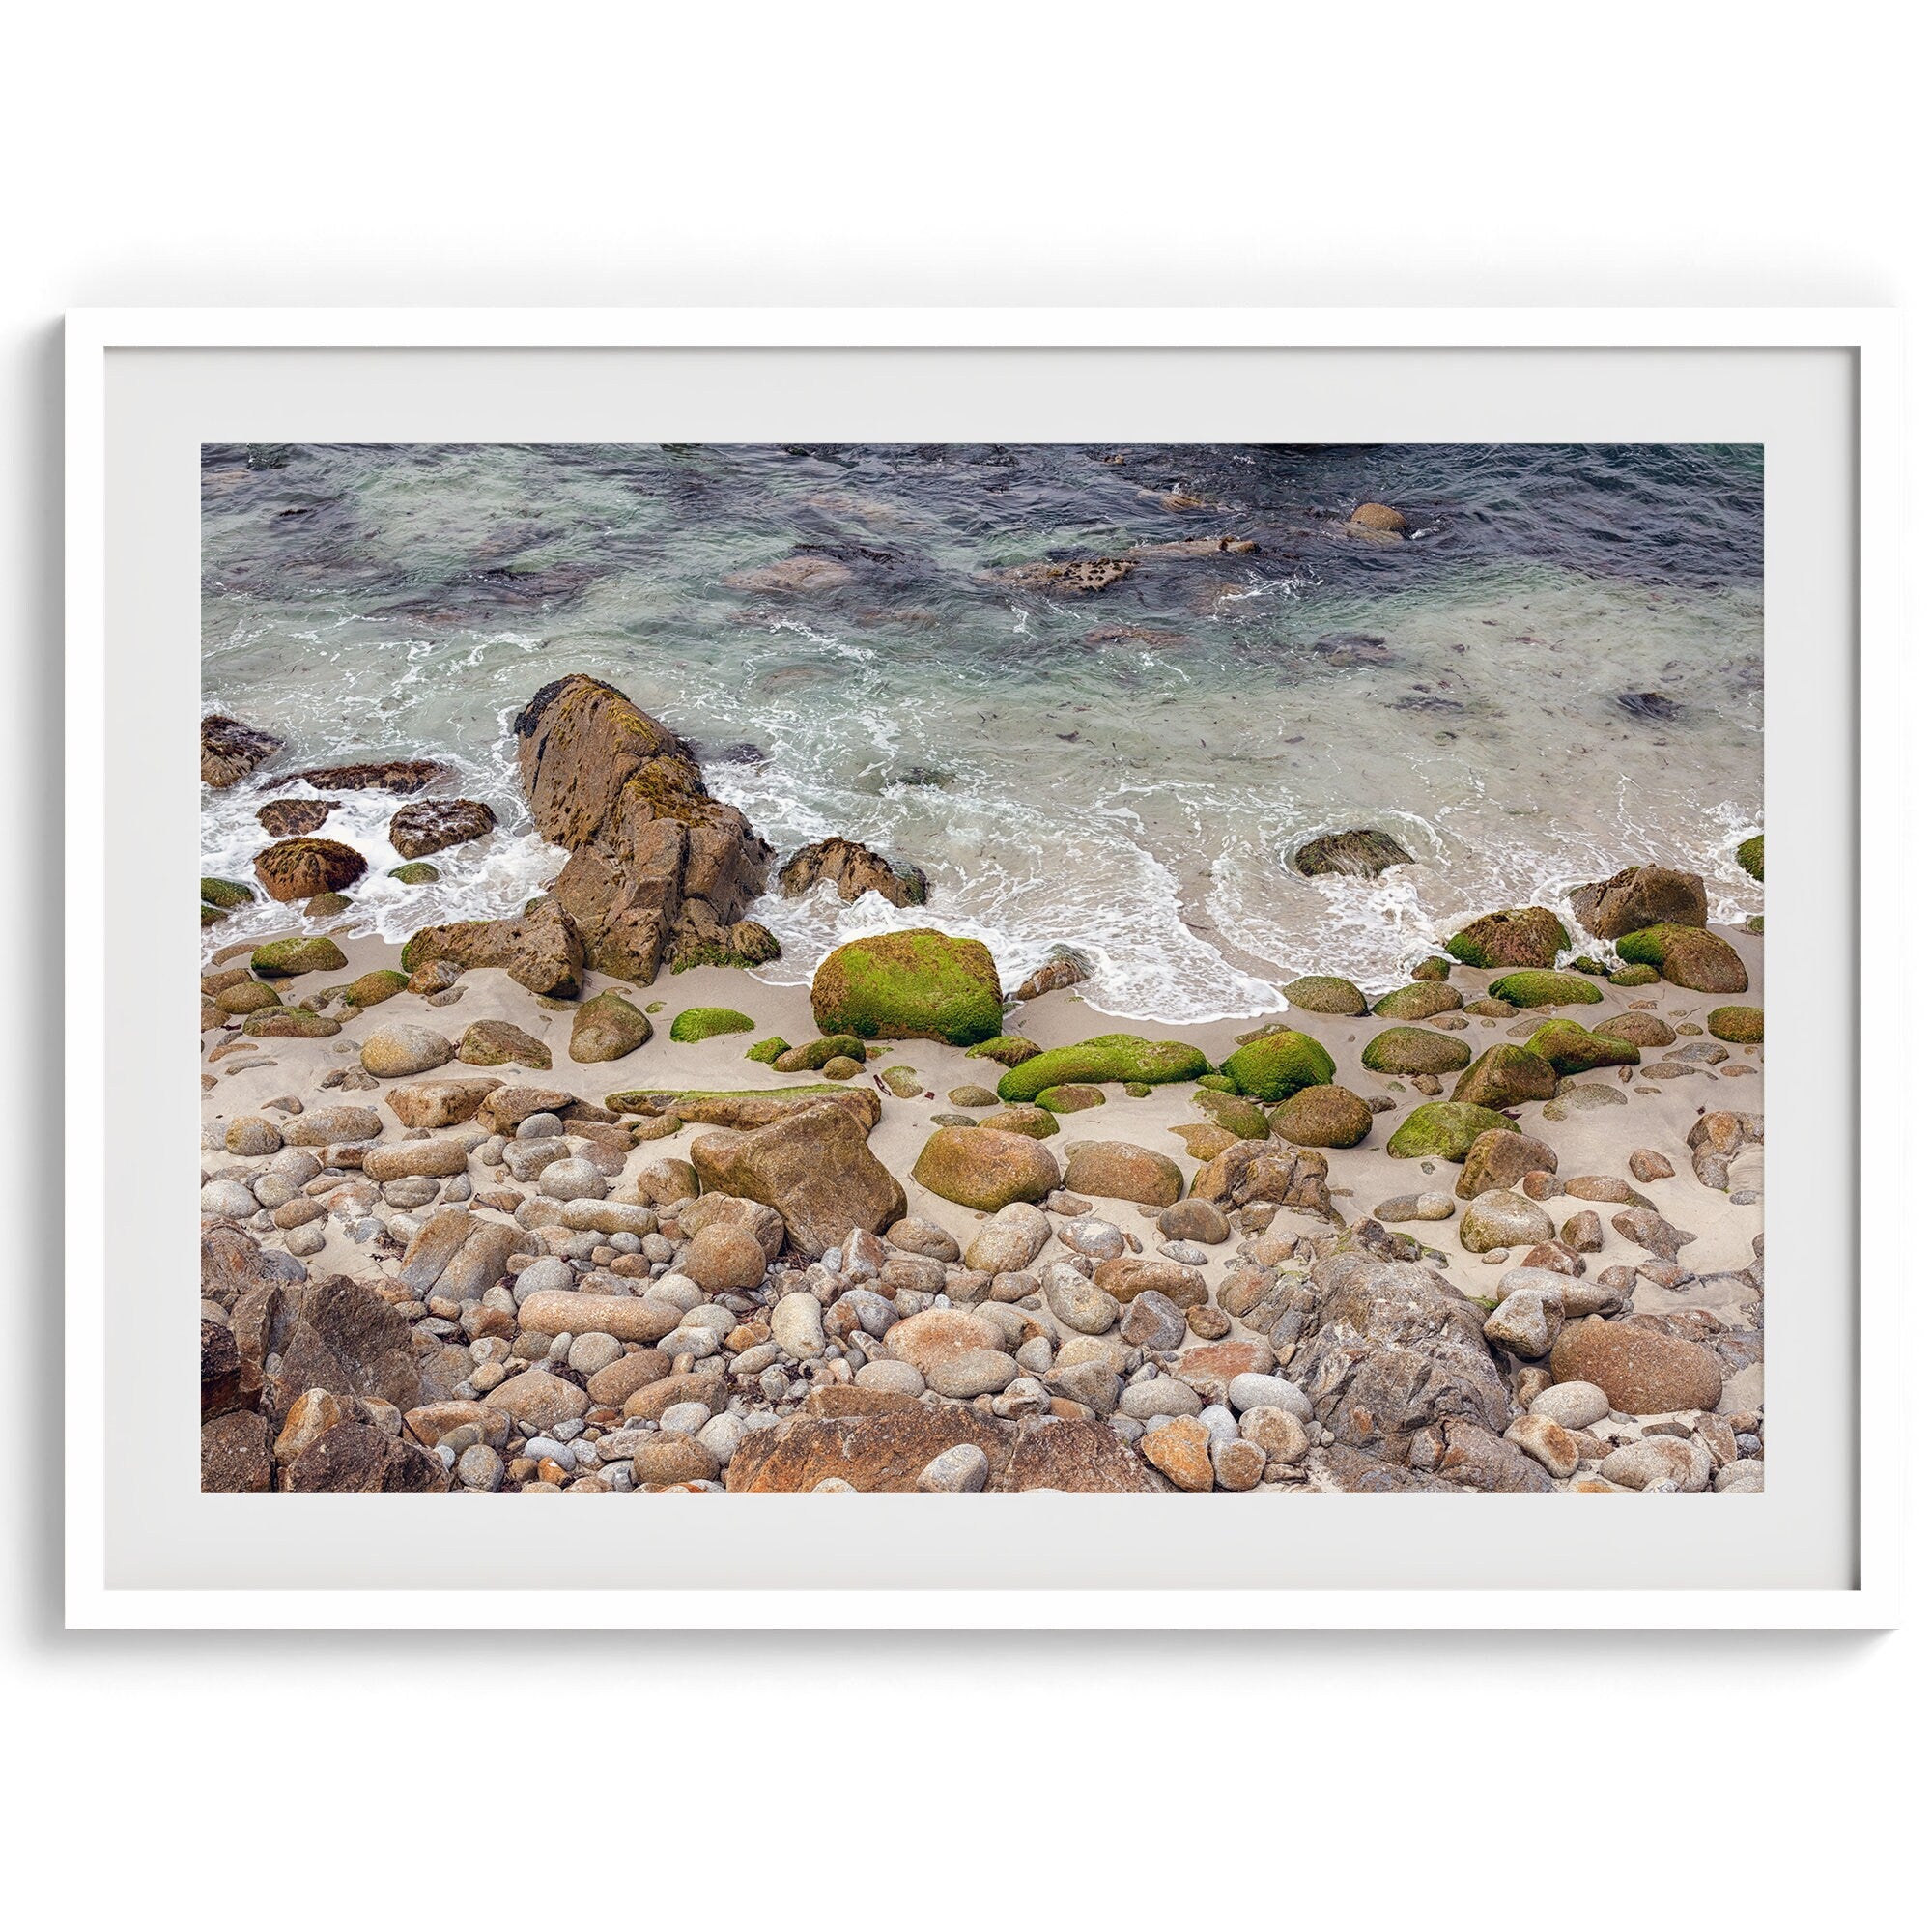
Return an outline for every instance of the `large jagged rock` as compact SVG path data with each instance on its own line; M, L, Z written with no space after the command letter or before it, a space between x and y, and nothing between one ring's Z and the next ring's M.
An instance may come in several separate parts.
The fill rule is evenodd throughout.
M1613 940L1651 925L1666 923L1702 928L1708 921L1707 894L1703 880L1696 873L1644 864L1627 868L1606 880L1578 887L1570 894L1572 907L1582 929L1601 939Z
M1209 1202L1225 1209L1256 1203L1274 1203L1303 1213L1337 1219L1327 1186L1328 1168L1325 1156L1319 1151L1269 1141L1238 1140L1202 1166L1194 1177L1189 1197Z
M200 728L202 781L213 788L226 788L247 776L283 747L284 740L219 713L203 717Z
M828 879L840 898L850 903L871 890L897 908L924 903L927 894L927 880L917 866L897 866L861 842L834 836L804 847L785 862L779 874L780 890L785 897L801 897Z
M389 842L405 859L413 860L488 835L497 824L494 810L484 802L465 799L419 800L400 808L389 822Z
M800 1253L817 1259L856 1230L876 1235L906 1212L903 1190L867 1148L866 1130L844 1106L831 1101L799 1109L750 1132L705 1134L694 1141L689 1155L705 1190L763 1203L782 1215L788 1237Z
M661 964L742 963L736 929L750 901L763 890L772 852L736 809L710 796L689 746L606 683L577 673L541 688L514 722L520 770L538 832L572 854L551 895L580 933L589 965L617 977L648 984Z
M1317 1264L1312 1275L1320 1299L1288 1371L1314 1406L1315 1417L1344 1447L1364 1452L1407 1468L1413 1436L1457 1418L1497 1436L1511 1418L1511 1403L1482 1329L1483 1311L1424 1263L1375 1260L1348 1250Z
M463 968L498 967L534 994L573 999L581 989L586 954L578 929L554 898L544 897L515 919L465 922L421 929L408 943L401 953L403 969L412 973L432 960L447 960Z

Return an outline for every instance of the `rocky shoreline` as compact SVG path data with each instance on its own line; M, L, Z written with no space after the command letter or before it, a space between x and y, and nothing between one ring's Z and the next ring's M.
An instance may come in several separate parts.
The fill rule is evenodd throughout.
M1339 977L1295 980L1285 1019L1121 1033L1085 1004L1075 952L1007 990L983 946L933 927L850 942L820 962L810 992L751 978L777 945L748 912L766 887L923 902L919 867L839 838L777 861L740 812L709 796L689 747L607 684L577 676L544 687L514 724L531 816L562 860L551 889L511 919L425 927L401 948L334 930L366 862L268 799L255 881L203 881L204 927L257 892L304 908L283 940L212 951L203 975L203 1487L226 1492L656 1492L661 1491L1729 1492L1762 1488L1762 1036L1756 934L1709 926L1702 879L1649 865L1579 890L1566 907L1506 907L1464 925L1374 1006ZM311 787L388 790L405 799L390 838L411 866L479 836L488 807L435 796L436 767L406 761L295 774ZM205 781L277 789L271 735L218 718L203 724ZM1294 855L1296 867L1368 875L1407 856L1367 831L1330 834ZM1738 861L1762 878L1761 838Z

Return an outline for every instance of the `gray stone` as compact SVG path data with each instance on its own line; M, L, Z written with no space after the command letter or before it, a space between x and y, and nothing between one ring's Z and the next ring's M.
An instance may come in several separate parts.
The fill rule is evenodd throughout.
M1122 1412L1145 1423L1157 1416L1193 1417L1199 1414L1203 1406L1199 1395L1185 1384L1170 1377L1157 1376L1147 1380L1130 1384L1121 1396L1119 1406Z
M970 1493L983 1491L989 1472L989 1463L985 1453L975 1444L963 1443L942 1452L931 1460L918 1477L916 1486L919 1491L930 1493Z
M1307 1395L1297 1386L1284 1378L1254 1373L1243 1373L1233 1378L1228 1383L1228 1402L1238 1415L1250 1410L1269 1407L1285 1410L1304 1422L1313 1418L1313 1407Z
M1606 1394L1595 1384L1583 1381L1559 1382L1538 1394L1529 1405L1530 1413L1554 1421L1566 1429L1584 1430L1611 1413L1611 1405Z

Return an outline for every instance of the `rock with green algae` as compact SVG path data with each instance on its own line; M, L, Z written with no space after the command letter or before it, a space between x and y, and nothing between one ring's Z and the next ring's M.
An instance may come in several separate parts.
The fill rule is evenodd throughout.
M407 862L388 870L387 876L407 885L436 884L441 876L438 867L428 862L419 860Z
M1096 1083L1135 1081L1154 1085L1196 1078L1208 1071L1208 1062L1199 1049L1179 1041L1151 1041L1139 1036L1117 1034L1097 1037L1033 1055L1008 1070L997 1085L1000 1097L1008 1101L1032 1101L1046 1089L1073 1082Z
M1762 1043L1764 1037L1764 1015L1761 1008L1749 1006L1728 1006L1712 1009L1706 1016L1707 1027L1712 1037L1734 1043Z
M1269 1132L1268 1116L1253 1101L1216 1088L1209 1088L1204 1081L1192 1097L1193 1103L1217 1125L1239 1139L1264 1140Z
M350 910L352 902L347 895L338 892L326 892L313 896L304 904L304 916L313 919L334 918Z
M863 1061L848 1055L838 1054L826 1061L821 1069L827 1079L833 1081L848 1081L863 1070Z
M1037 1202L1061 1183L1059 1161L1034 1138L982 1124L972 1128L941 1127L927 1140L912 1168L912 1179L947 1201L991 1213L1015 1202Z
M1226 1075L1217 1072L1201 1075L1199 1079L1200 1090L1220 1093L1226 1094L1236 1094L1239 1091L1236 1083Z
M1761 883L1764 879L1764 835L1758 834L1743 841L1736 850L1735 855L1738 865L1754 879Z
M1491 982L1488 995L1518 1009L1537 1007L1602 1003L1602 990L1583 976L1568 972L1532 970L1510 973Z
M1143 1098L1151 1095L1152 1089L1149 1083L1138 1081L1123 1082L1123 1091L1128 1097Z
M605 1094L603 1105L612 1112L662 1116L680 1102L719 1101L724 1102L802 1102L809 1099L824 1099L848 1094L849 1089L822 1082L769 1088L701 1090L676 1089L667 1086L621 1090Z
M916 1098L926 1092L925 1083L918 1071L909 1065L897 1065L883 1069L877 1077L895 1097L905 1099Z
M1309 976L1298 979L1281 989L1284 996L1293 1007L1311 1012L1354 1017L1366 1012L1365 997L1352 982L1345 979L1331 976Z
M606 990L583 1002L574 1015L569 1049L570 1059L581 1064L597 1064L623 1058L648 1041L652 1036L652 1022L635 1005L613 990Z
M819 966L811 987L812 1009L822 1034L849 1034L864 1039L927 1037L967 1048L1001 1035L1002 1004L998 972L990 952L980 942L922 928L865 936L835 949Z
M359 1009L378 1004L404 991L409 983L409 976L393 969L375 969L360 976L342 991L342 997L347 1004Z
M1105 1095L1098 1087L1077 1083L1066 1083L1043 1089L1035 1097L1035 1104L1056 1115L1063 1115L1086 1110L1104 1104Z
M1560 1075L1576 1074L1613 1065L1637 1065L1641 1057L1638 1045L1626 1038L1589 1030L1569 1019L1553 1018L1539 1028L1526 1042L1528 1050L1548 1062Z
M1441 1074L1459 1071L1470 1065L1470 1046L1451 1035L1425 1028L1398 1026L1379 1031L1362 1049L1361 1064L1370 1070L1394 1075Z
M225 921L229 917L227 912L205 902L200 907L201 919L200 923L203 927Z
M242 1034L255 1037L291 1037L315 1038L330 1037L340 1032L339 1022L302 1009L276 1006L253 1012L242 1022Z
M1720 935L1708 929L1672 924L1650 925L1616 941L1618 955L1631 963L1655 967L1665 980L1689 990L1716 994L1740 993L1749 989L1748 976L1739 954Z
M669 1026L669 1038L677 1043L696 1043L716 1036L755 1030L755 1022L746 1014L727 1008L692 1008L679 1011Z
M1483 969L1523 967L1549 968L1571 942L1566 928L1554 915L1541 906L1501 910L1481 917L1444 943L1446 952L1463 964Z
M1040 1049L1036 1043L1020 1036L1001 1035L966 1049L969 1057L986 1058L1010 1068L1038 1054Z
M1677 1037L1674 1028L1652 1012L1633 1009L1602 1021L1592 1031L1601 1037L1627 1041L1639 1048L1654 1048L1671 1045Z
M1358 1146L1370 1133L1374 1117L1364 1100L1347 1089L1333 1084L1305 1087L1274 1108L1269 1118L1272 1135L1300 1147L1344 1149Z
M781 1037L775 1035L755 1043L746 1050L745 1058L770 1065L790 1049L788 1043Z
M1413 981L1396 988L1377 1001L1370 1009L1374 1016L1400 1021L1417 1021L1463 1007L1463 996L1453 988L1435 981Z
M1511 1042L1500 1042L1485 1051L1463 1073L1452 1093L1452 1100L1484 1109L1497 1109L1555 1096L1557 1075L1551 1064L1525 1046Z
M1018 1133L1037 1139L1046 1139L1057 1135L1060 1130L1058 1118L1046 1109L1028 1103L1000 1106L973 1124L997 1131Z
M851 1035L835 1035L782 1050L771 1063L777 1072L785 1073L822 1070L835 1059L846 1059L862 1063L867 1055L864 1042Z
M256 949L250 957L250 968L259 975L273 977L294 977L316 971L339 971L348 965L347 957L336 943L325 936L275 940Z
M975 1084L965 1084L950 1089L947 1097L953 1108L989 1109L998 1106L997 1094L985 1088Z
M255 895L253 889L241 882L211 876L203 876L200 882L200 898L207 905L227 910L253 902Z
M1621 988L1629 988L1659 983L1661 977L1654 967L1640 964L1623 966L1607 975L1608 983Z
M1331 1083L1336 1069L1332 1057L1319 1041L1293 1029L1282 1028L1239 1047L1221 1065L1222 1074L1235 1081L1240 1093L1264 1101L1282 1101L1303 1087Z
M1480 1135L1494 1130L1519 1131L1514 1122L1488 1107L1450 1100L1426 1103L1416 1108L1392 1134L1385 1149L1389 1156L1400 1159L1433 1157L1462 1162Z
M1453 963L1449 958L1432 954L1410 969L1410 979L1415 981L1442 981L1447 980Z
M215 1006L226 1014L242 1015L281 1005L280 997L272 986L260 980L245 978L225 987L213 996Z
M549 1070L554 1063L548 1046L509 1021L483 1020L472 1023L463 1035L455 1057L465 1065L491 1066L514 1063L537 1070Z

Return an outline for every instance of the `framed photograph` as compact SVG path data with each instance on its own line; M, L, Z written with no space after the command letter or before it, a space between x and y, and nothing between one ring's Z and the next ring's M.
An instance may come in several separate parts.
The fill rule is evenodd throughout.
M72 1626L1085 1627L1880 1626L1894 1616L1901 1525L1902 1088L1859 1015L1891 992L1900 850L1901 400L1892 319L1848 311L83 311L69 318L68 954L68 1610Z

